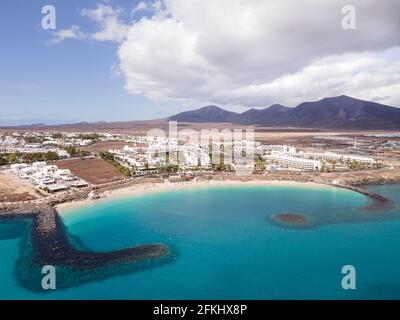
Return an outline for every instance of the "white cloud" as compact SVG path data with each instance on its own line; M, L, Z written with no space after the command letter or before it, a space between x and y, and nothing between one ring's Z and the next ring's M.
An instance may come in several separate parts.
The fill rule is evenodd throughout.
M92 40L97 42L112 41L119 43L118 60L112 68L113 75L124 75L126 82L125 87L129 93L143 95L152 99L177 99L184 105L210 102L225 105L252 107L264 106L277 102L292 106L303 101L344 94L400 106L400 18L400 0L351 0L357 15L357 29L349 31L342 28L342 6L348 4L347 0L221 0L215 1L193 0L140 1L132 11L133 19L129 25L122 20L123 9L99 2L94 8L82 10L80 14L96 24L97 31L90 33L81 31L77 25L55 32L51 43L58 43L65 39ZM137 12L145 12L144 16L135 20Z
M141 1L141 3L140 1L132 11L132 15L134 15L139 12L148 10L148 5L145 1Z
M89 37L94 40L101 41L111 41L118 42L122 41L125 37L128 31L128 26L121 21L120 17L122 13L122 9L116 9L109 5L106 5L102 3L98 3L95 9L84 9L81 11L81 15L87 17L98 25L99 31L90 34Z
M312 100L325 97L345 94L382 103L393 104L400 107L400 59L396 61L388 61L379 55L350 53L321 59L292 74L285 75L267 83L245 86L236 90L220 91L216 99L230 101L241 101L249 105L259 105L260 101L278 102L293 106L305 100ZM392 50L400 54L400 49Z
M132 11L132 15L134 16L139 12L144 12L147 14L161 15L165 13L164 8L163 1L159 0L155 0L151 1L140 1Z
M214 1L192 0L166 0L162 2L152 2L158 8L152 15L133 22L118 50L119 66L126 79L126 89L133 94L142 94L150 98L207 101L227 105L264 106L275 101L292 105L304 100L310 100L345 93L363 98L375 98L387 103L400 103L396 98L399 94L399 70L400 50L388 50L400 46L400 21L398 17L400 2L396 0L352 0L357 12L357 30L345 31L341 26L342 15L341 7L348 2L341 0L247 0L224 0ZM386 55L393 56L389 60Z
M47 43L51 44L55 44L61 42L66 39L78 39L78 40L86 38L86 35L80 30L79 26L75 25L73 25L68 29L62 29L58 31L53 32L52 34L54 37Z
M54 37L47 43L52 44L56 44L61 42L66 39L86 40L90 42L90 40L101 42L107 41L118 42L122 42L125 38L130 27L122 21L120 17L123 13L123 9L116 9L109 5L98 3L95 9L88 9L86 8L81 10L81 16L86 17L97 25L98 31L90 33L81 31L79 25L73 25L68 29L64 29L51 33Z
M153 2L152 1L151 5L153 9L154 9L156 13L160 13L163 9L163 2L161 0L157 0Z

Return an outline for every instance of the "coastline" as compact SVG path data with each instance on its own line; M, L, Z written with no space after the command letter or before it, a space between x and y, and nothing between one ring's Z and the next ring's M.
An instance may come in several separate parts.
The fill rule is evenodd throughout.
M360 194L369 199L369 203L356 209L366 212L387 211L394 208L395 204L392 200L381 195L358 187L317 181L269 180L254 180L235 177L229 179L207 180L197 180L182 182L146 182L116 189L104 190L100 199L89 200L82 197L78 200L71 196L68 201L60 204L53 203L31 207L25 205L13 211L0 211L0 218L33 218L31 237L32 254L26 264L31 272L37 274L37 263L43 265L50 264L63 266L65 272L72 272L86 276L87 271L91 270L90 276L84 279L88 282L98 278L100 279L161 263L166 263L172 259L174 254L170 247L162 243L152 243L106 252L95 252L70 242L67 229L61 216L76 213L80 215L79 211L67 210L97 204L103 200L140 196L154 193L203 188L236 187L277 186L319 190L328 190L342 192L352 192ZM306 213L288 212L283 212L272 216L273 222L285 227L294 228L310 228L319 223L314 220L310 220ZM18 280L22 286L32 291L37 291L38 287L32 285L33 281L26 272L18 272ZM72 281L61 285L66 288L79 284ZM116 266L115 270L109 274L106 267L112 264ZM368 219L374 219L375 215L365 215L359 216ZM72 278L76 279L80 276Z
M145 183L118 189L104 191L99 199L88 199L66 202L56 205L55 208L60 215L68 214L68 210L93 205L103 200L120 198L141 196L154 193L175 191L193 189L212 187L241 186L290 186L294 187L337 189L344 189L339 186L330 185L322 183L312 182L305 182L285 180L251 180L247 181L237 180L199 180L201 181L179 182L149 183Z

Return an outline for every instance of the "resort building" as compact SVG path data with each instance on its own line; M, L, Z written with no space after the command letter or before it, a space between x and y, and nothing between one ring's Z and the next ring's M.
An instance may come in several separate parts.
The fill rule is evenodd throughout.
M286 155L278 154L274 154L270 155L266 155L264 159L269 160L280 165L280 166L294 169L312 171L321 169L321 162L318 160L313 160Z
M88 186L89 184L85 181L75 176L68 170L64 169L60 169L55 165L49 165L45 162L35 162L31 165L27 164L12 164L10 167L10 172L16 176L29 182L38 188L50 192L55 192L69 189L70 188L79 188Z
M264 146L263 146L265 151L271 151L271 153L279 153L292 154L296 154L297 150L295 147L286 145L266 145Z
M306 157L313 158L317 158L327 160L331 160L343 162L353 161L369 165L373 165L376 161L372 158L360 156L348 154L339 154L331 152L326 152L324 153L304 153L305 158Z

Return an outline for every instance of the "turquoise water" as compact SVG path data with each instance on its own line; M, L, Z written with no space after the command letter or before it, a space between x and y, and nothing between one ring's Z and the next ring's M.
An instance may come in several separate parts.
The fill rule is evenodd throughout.
M341 189L287 187L283 186L253 187L231 187L205 188L149 194L144 196L102 200L94 205L66 211L61 215L71 237L77 237L84 246L94 251L108 251L148 243L163 243L171 247L175 258L167 264L83 284L75 287L44 293L33 293L17 284L16 275L18 260L29 235L29 221L0 221L0 299L377 299L400 299L400 216L399 207L393 212L380 215L358 211L356 208L369 203L364 195ZM293 212L305 214L313 224L310 228L291 229L274 224L270 219L271 215L283 212ZM357 290L346 291L341 288L341 267L348 264L355 265L357 272ZM374 191L386 195L400 204L400 185L368 187Z

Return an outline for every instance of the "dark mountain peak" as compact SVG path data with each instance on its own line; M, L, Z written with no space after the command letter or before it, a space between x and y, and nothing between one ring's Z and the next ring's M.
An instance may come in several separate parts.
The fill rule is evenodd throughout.
M384 107L390 107L385 105L384 105L370 101L363 100L345 95L339 95L341 96L334 97L330 97L322 99L316 102L320 102L328 106L332 106L346 108L353 107L351 108L361 107L369 105L374 105Z
M205 106L198 109L196 110L211 111L226 111L221 108L217 106L213 105L207 105L209 106Z
M316 103L332 104L345 103L359 101L361 101L357 99L346 95L341 95L339 96L327 97L314 101L310 101L304 102L298 105L297 107L298 107L305 104L318 104Z
M182 113L170 118L177 121L198 123L205 122L229 122L241 124L252 125L311 128L342 129L400 129L400 109L383 105L373 102L362 100L345 95L341 95L334 97L329 97L316 101L302 103L294 108L285 107L279 104L274 104L264 109L250 109L240 114L224 110L216 106L208 106L192 111Z
M243 124L255 124L270 125L274 125L283 121L286 116L286 112L292 108L285 107L279 104L275 104L263 109L251 109L241 114L239 120L238 118L238 123Z
M268 107L267 106L267 110L273 111L272 110L276 111L280 110L284 111L282 110L288 110L291 108L282 105L280 104L274 104L272 105Z
M261 109L252 108L248 110L247 110L240 114L242 115L251 114L260 112L264 110L267 110L265 109L261 110Z
M306 106L308 107L313 106L320 109L329 109L327 108L340 109L346 111L353 111L357 110L360 111L366 109L370 109L381 108L381 110L386 109L395 109L400 112L400 109L378 103L370 101L363 100L345 95L340 96L324 98L318 101L312 102L306 102L299 105L296 109Z
M246 114L261 113L266 112L268 109L268 112L275 111L283 111L291 109L291 108L278 104L274 104L272 105L267 107L263 109L260 109L252 108L242 113L242 115Z
M322 128L353 129L393 129L400 128L400 109L368 101L358 99L344 95L340 95L342 96L326 98L313 102L305 102L296 107L291 114L290 124L305 127L313 127L318 126Z
M238 113L227 111L221 108L214 105L209 105L211 106L207 106L191 111L183 112L169 118L169 120L173 120L183 122L203 123L208 122L235 122L239 115Z
M400 108L397 108L369 101L363 100L344 95L333 97L328 97L317 101L305 102L300 104L294 108L285 107L279 104L274 104L264 109L258 109L252 108L240 114L228 111L214 105L205 106L195 110L183 112L166 119L159 119L163 121L168 120L174 120L179 122L196 123L230 123L274 127L288 127L343 130L400 130ZM53 127L73 129L128 128L132 127L133 123L128 121L116 123L109 122L105 123L101 122L91 123L84 122L54 126L40 124L32 125L31 128L40 128Z
M359 100L355 98L347 95L342 94L344 95L335 96L331 97L327 97L321 100L327 99L325 100L335 99L339 100L340 99L347 100L351 99L352 100Z
M44 127L47 125L44 123L35 123L27 125L27 127Z

